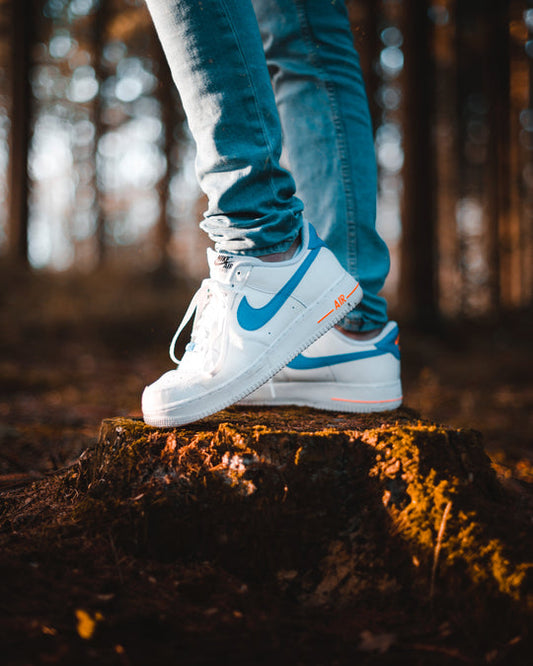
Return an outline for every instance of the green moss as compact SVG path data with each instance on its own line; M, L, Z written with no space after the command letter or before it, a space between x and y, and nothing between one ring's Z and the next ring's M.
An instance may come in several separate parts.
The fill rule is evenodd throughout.
M474 452L477 459L481 459L477 435L464 431L460 452L451 448L447 430L433 426L416 425L412 427L388 428L380 432L366 432L363 438L381 452L376 457L376 466L369 472L384 481L392 476L405 482L405 493L410 501L400 510L392 502L389 506L390 514L401 536L415 547L417 557L430 561L435 555L439 530L443 527L440 544L440 567L442 576L457 563L465 567L473 583L477 585L494 585L499 592L517 600L525 595L524 583L532 564L526 563L512 563L508 555L509 547L502 539L491 537L492 526L485 496L488 490L497 485L488 461L475 471L490 487L473 486L474 477L466 471L463 475L448 473L445 480L441 477L454 467L468 469L469 453ZM451 507L444 527L443 518L448 503ZM435 447L448 447L447 451L435 451ZM445 464L438 465L446 458L452 458ZM430 466L432 459L435 467Z

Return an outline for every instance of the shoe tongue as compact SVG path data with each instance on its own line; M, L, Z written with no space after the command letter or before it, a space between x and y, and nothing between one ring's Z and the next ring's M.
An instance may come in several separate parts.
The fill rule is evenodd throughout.
M219 253L209 248L207 250L207 255L210 272L210 276L220 282L224 283L230 280L234 268L237 263L241 263L242 258L235 255Z

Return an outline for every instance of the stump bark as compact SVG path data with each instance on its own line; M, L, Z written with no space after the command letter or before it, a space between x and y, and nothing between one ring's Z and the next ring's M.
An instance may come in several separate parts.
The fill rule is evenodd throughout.
M379 415L327 414L299 408L252 410L234 408L181 428L155 429L140 421L117 418L102 422L98 443L65 480L66 487L77 489L74 517L88 529L98 531L104 523L112 530L117 544L127 551L165 561L211 561L249 582L267 583L305 607L339 607L368 600L380 604L428 601L480 608L489 600L500 599L523 609L531 608L531 538L528 519L517 500L501 487L482 446L480 433L427 423L406 409Z

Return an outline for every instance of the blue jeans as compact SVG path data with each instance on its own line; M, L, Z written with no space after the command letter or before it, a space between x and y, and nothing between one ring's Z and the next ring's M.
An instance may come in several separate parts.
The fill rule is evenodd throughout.
M375 230L376 202L376 167L370 116L358 57L343 0L146 0L168 60L197 148L196 168L200 185L210 202L202 225L219 251L257 255L286 251L300 232L303 206L305 214L345 268L362 283L364 300L341 324L348 329L366 332L387 322L386 301L378 295L389 269L389 251ZM282 146L288 169L280 164Z

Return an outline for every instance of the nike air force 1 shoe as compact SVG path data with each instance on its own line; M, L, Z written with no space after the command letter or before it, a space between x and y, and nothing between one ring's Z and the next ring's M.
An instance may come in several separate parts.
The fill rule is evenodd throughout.
M402 401L402 389L400 375L399 331L396 322L389 322L377 336L368 340L360 341L346 336L336 329L331 329L266 383L243 400L239 404L254 405L293 405L308 406L331 411L360 412L372 412L394 409L400 406Z
M171 358L179 367L166 373L143 391L142 407L145 423L156 426L175 426L191 422L214 413L238 401L268 380L294 357L322 335L361 301L362 288L341 266L333 254L320 239L312 226L304 222L301 247L290 260L278 262L265 262L256 257L222 254L208 250L210 274L194 297L171 343ZM181 332L195 312L195 318L191 338L181 362L174 355L174 347Z

